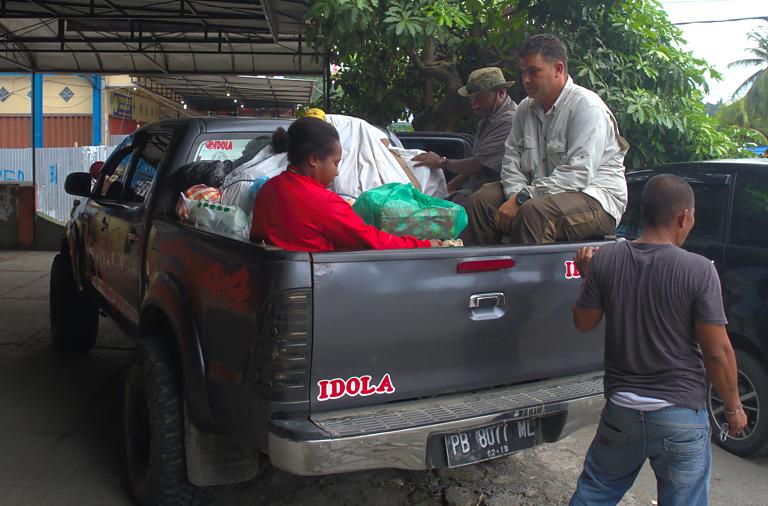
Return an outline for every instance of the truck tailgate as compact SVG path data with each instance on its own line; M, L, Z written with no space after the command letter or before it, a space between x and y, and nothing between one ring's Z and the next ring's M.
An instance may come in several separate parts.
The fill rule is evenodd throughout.
M313 412L468 391L601 369L603 354L602 327L583 335L572 326L571 307L577 296L581 279L572 275L569 264L581 243L547 245L313 254L313 339L310 399ZM479 272L474 269L501 267L506 268Z

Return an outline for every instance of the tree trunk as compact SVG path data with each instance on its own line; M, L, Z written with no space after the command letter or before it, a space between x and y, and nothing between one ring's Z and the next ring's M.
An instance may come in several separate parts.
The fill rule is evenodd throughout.
M436 104L432 101L430 106L426 106L424 110L414 115L413 126L415 130L448 131L454 131L457 121L462 117L472 115L471 107L468 100L458 95L458 90L463 84L462 79L455 65L444 63L429 65L416 63L425 79L432 78L439 79L444 85L445 92L443 96Z
M432 77L427 77L425 80L424 105L426 111L434 106L434 81ZM429 66L434 64L434 51L431 39L427 39L425 43L424 52L424 65Z

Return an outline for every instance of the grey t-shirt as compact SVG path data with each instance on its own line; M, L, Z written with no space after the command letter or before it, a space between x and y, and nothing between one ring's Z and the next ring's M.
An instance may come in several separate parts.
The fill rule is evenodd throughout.
M512 99L508 96L496 112L488 118L481 119L478 124L473 146L473 156L479 160L482 166L480 171L470 176L469 181L465 183L464 188L473 192L478 190L483 185L490 182L499 181L499 176L501 169L502 159L504 155L504 144L510 132L517 105Z
M676 405L697 409L705 407L705 372L700 348L695 334L694 321L710 324L726 324L719 279L713 264L706 258L669 244L664 245L624 241L601 247L594 255L589 267L588 275L577 302L580 306L603 309L606 318L605 337L605 396L609 397L616 392L630 392L642 396L665 400Z

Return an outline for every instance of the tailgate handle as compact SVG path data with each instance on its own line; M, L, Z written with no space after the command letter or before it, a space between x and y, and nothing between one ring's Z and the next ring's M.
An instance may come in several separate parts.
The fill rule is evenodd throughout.
M502 317L506 310L506 301L504 292L491 292L471 295L469 301L469 308L470 318L474 320L481 320L494 319Z

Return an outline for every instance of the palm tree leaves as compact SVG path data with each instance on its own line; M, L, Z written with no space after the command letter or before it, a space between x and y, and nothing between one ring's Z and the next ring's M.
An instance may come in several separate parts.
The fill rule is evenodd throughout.
M768 29L764 34L754 30L749 32L748 38L756 43L756 47L747 48L746 51L754 57L737 60L728 64L728 68L761 66L763 67L751 75L743 82L739 86L734 92L732 97L735 98L748 91L762 74L768 70Z

